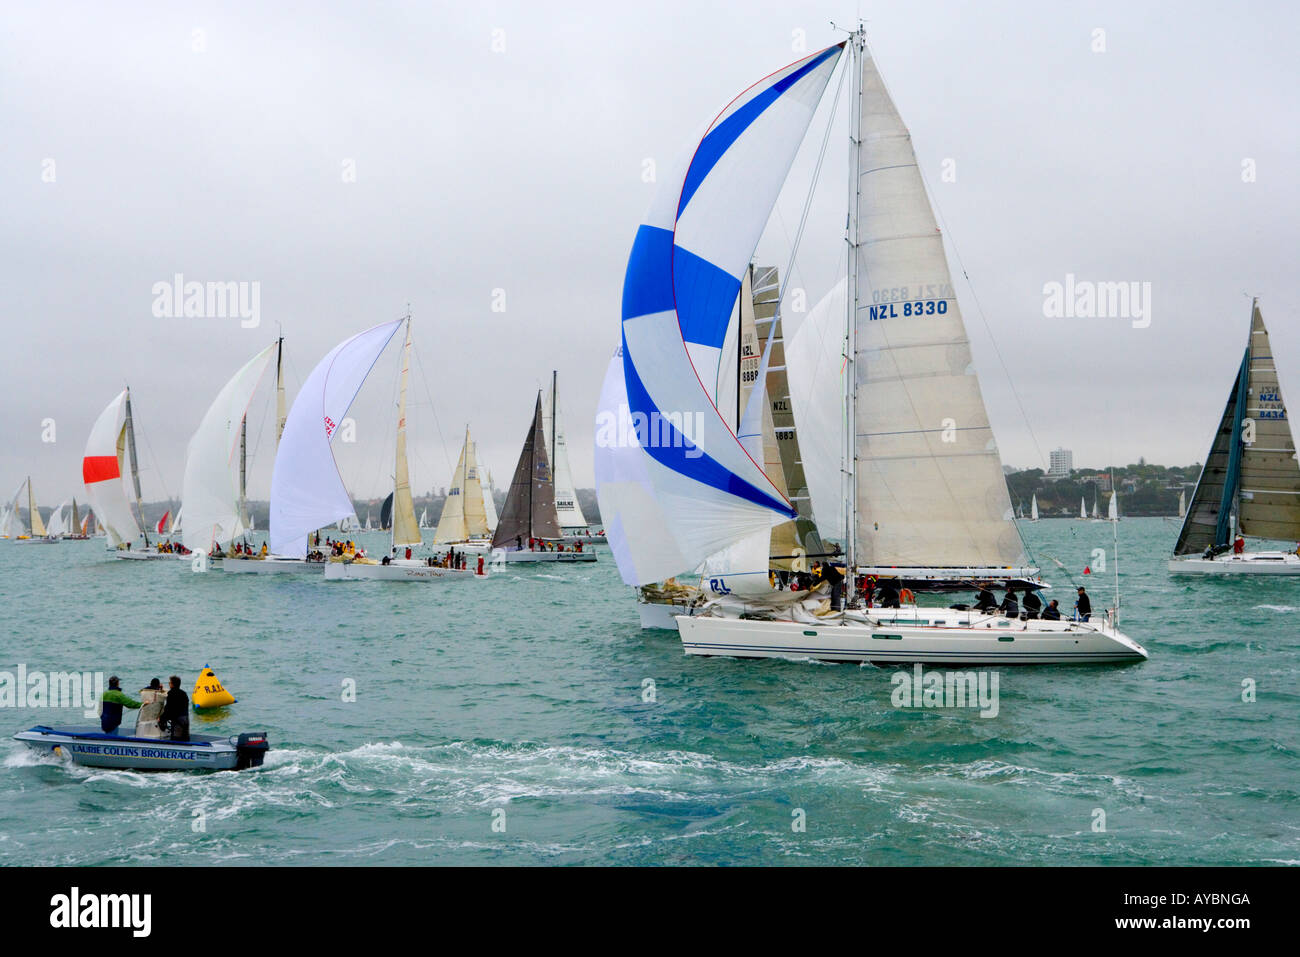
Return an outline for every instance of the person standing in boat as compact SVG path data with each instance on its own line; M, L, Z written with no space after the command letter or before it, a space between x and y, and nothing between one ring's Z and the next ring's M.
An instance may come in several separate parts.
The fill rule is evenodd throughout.
M174 675L169 678L170 686L162 713L159 718L159 728L168 732L170 740L185 741L190 740L189 729L189 697L181 687L181 679Z
M997 610L997 602L995 597L987 584L982 584L975 600L974 605L975 609L981 612L988 613Z
M108 689L103 693L101 701L101 729L106 734L115 734L122 721L123 708L137 709L141 708L141 702L131 698L123 693L120 688L120 678L115 675L108 678Z
M159 724L159 718L165 705L166 693L162 687L159 678L153 678L148 687L141 689L140 696L143 704L137 717L135 736L140 737L161 738L162 734Z
M1239 533L1234 540L1233 545L1233 553L1238 556L1243 554L1245 547L1245 542L1244 537Z
M1077 619L1085 622L1089 621L1091 613L1091 606L1090 599L1083 586L1078 586L1078 597L1075 604Z

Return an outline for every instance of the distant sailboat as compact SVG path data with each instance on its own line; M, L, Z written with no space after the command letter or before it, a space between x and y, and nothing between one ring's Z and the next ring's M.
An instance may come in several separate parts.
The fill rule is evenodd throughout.
M519 562L578 562L597 561L594 551L561 551L563 535L555 502L555 491L543 423L542 395L539 391L535 406L533 420L526 437L493 541L494 561Z
M499 521L499 518L493 494L493 485L490 473L480 466L479 471L479 481L484 504L484 510L489 538L494 533Z
M467 427L459 459L444 501L443 508L433 540L436 545L463 545L473 543L482 554L490 550L490 539L494 526L489 523L486 511L486 502L481 481L481 470L476 460L476 446Z
M260 573L322 570L325 562L307 561L309 536L323 528L349 519L355 523L355 510L334 458L332 440L372 367L406 320L400 319L373 327L336 345L310 372L287 415L274 463L270 496L269 555L265 560L223 562L224 571Z
M1180 519L1186 516L1186 503L1185 490L1180 490L1178 505L1178 510L1177 514Z
M1118 502L1117 492L1112 490L1108 506L1107 521L1114 522L1119 521Z
M1031 522L1035 522L1039 521L1039 516L1036 493L1034 493L1031 500Z
M1086 521L1088 517L1085 498L1081 498L1081 505L1079 519Z
M167 557L151 548L143 516L143 507L130 390L126 389L110 401L92 427L83 458L82 468L84 485L97 517L106 528L110 547L116 558L137 560ZM134 494L134 508L124 481L129 473ZM137 537L142 540L143 548L134 549Z
M1245 550L1245 537L1292 542L1300 540L1300 464L1280 387L1274 352L1256 298L1253 302L1247 345L1211 447L1184 518L1169 567L1175 573L1300 575L1300 555L1290 551ZM1235 536L1243 537L1242 552L1236 553L1232 544Z
M275 358L278 397L282 375L282 339L277 339L241 366L216 395L188 444L182 494L182 511L188 510L188 516L180 530L184 547L194 553L202 552L207 555L224 555L233 543L253 528L247 510L247 413L258 385ZM195 567L201 571L200 561Z

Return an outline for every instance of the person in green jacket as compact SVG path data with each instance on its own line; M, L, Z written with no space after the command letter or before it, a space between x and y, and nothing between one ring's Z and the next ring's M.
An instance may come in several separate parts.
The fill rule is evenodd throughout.
M141 708L141 702L131 698L123 693L120 688L120 681L118 676L111 676L108 682L109 688L102 694L101 713L101 728L105 734L115 734L122 721L123 707L137 709Z

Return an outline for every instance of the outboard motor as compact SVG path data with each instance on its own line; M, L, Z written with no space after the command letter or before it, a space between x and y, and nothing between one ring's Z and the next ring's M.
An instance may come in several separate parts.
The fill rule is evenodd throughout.
M260 767L269 748L265 731L239 734L236 741L237 757L236 769L241 770L253 767Z

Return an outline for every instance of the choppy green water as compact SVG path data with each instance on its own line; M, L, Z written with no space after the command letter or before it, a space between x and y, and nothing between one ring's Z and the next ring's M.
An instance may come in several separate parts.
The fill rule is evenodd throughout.
M194 731L268 730L274 746L262 771L215 774L145 774L77 768L6 739L34 723L86 723L77 711L0 710L0 864L279 864L686 863L727 864L1300 863L1300 581L1171 579L1163 562L1177 530L1172 520L1140 519L1122 523L1123 628L1148 648L1152 660L1137 666L1002 669L998 717L985 719L972 710L898 710L890 705L892 671L848 665L685 658L675 633L643 632L606 549L595 566L528 571L449 586L191 574L184 562L112 562L97 541L35 547L0 541L0 670L99 670L121 674L128 690L177 672L189 688L199 667L210 662L240 701L214 724L196 718ZM1073 596L1052 555L1079 577L1094 548L1109 546L1109 525L1056 520L1023 527L1065 606ZM1088 582L1097 608L1111 600L1110 568ZM1242 702L1243 679L1257 683L1257 702ZM356 702L343 701L343 681L356 680ZM807 831L792 830L794 809L803 809ZM642 701L645 679L654 681L656 702ZM1092 830L1098 807L1107 815L1105 832Z

